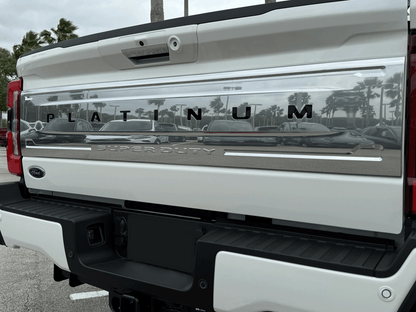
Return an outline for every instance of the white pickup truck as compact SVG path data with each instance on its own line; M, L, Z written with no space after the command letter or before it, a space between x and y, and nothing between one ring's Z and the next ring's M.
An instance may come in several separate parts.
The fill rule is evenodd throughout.
M19 183L0 184L0 243L9 247L23 247L42 252L54 262L55 281L68 279L71 286L87 283L109 291L109 305L112 311L185 312L285 312L416 311L416 193L416 30L416 0L291 0L187 17L111 31L62 42L30 52L19 59L17 69L20 79L8 85L8 166L11 173L22 177Z

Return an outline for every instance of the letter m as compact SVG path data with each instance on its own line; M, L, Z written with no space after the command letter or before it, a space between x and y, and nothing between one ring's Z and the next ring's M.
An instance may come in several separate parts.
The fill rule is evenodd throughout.
M307 119L312 118L312 105L308 104L310 105L304 105L302 108L301 112L298 111L296 106L294 105L289 105L288 108L288 119L293 119L293 115L297 116L296 117L296 118L301 119L306 114Z

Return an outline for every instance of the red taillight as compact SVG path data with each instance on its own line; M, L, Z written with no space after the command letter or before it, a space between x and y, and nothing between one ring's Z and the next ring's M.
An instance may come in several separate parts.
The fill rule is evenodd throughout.
M22 79L18 79L20 80L13 81L8 84L7 103L9 109L8 113L7 154L8 169L10 173L15 175L22 176L21 154L20 143L20 95L22 88Z

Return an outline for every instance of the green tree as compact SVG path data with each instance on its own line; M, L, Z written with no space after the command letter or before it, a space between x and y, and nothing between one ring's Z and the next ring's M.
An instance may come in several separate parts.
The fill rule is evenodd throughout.
M71 21L61 18L56 29L52 28L51 29L55 37L53 37L51 32L44 30L39 34L33 31L28 31L24 36L21 43L13 46L13 51L11 54L7 49L0 48L0 111L4 111L7 110L6 95L8 82L9 82L17 77L16 66L17 60L24 54L41 47L46 44L49 44L79 37L73 33L77 28Z
M175 123L176 116L176 112L180 109L175 105L174 105L170 107L170 111L172 112L173 122Z
M201 108L201 113L202 117L210 111L210 110L204 107Z
M326 105L324 108L324 109L327 114L327 126L333 126L334 115L337 109L337 107L335 101L335 92L334 92L329 96L327 97L325 101ZM332 118L330 119L329 117L331 114L332 112Z
M139 108L135 110L135 113L138 114L138 118L140 118L145 111L143 108Z
M0 74L1 76L9 79L13 79L17 77L16 66L16 60L14 59L12 54L8 50L1 48L0 49Z
M390 103L390 107L395 107L396 125L398 125L400 117L400 109L402 102L401 96L402 92L402 85L403 77L402 73L396 73L386 81L386 91L385 93L388 98L393 99Z
M43 30L40 34L40 37L42 41L42 43L51 44L67 40L74 39L78 37L78 35L73 32L79 28L76 26L70 21L64 18L61 18L56 28L51 28L52 33L51 32L47 30ZM54 37L52 34L53 33Z
M43 43L50 44L56 43L56 39L53 37L51 32L47 30L43 30L39 35L41 38L43 42Z
M376 77L372 77L374 78L368 78L364 79L364 81L357 82L357 86L354 87L353 90L362 91L365 95L366 100L365 103L365 107L366 111L364 114L366 123L365 124L366 127L368 127L370 123L371 112L370 104L370 100L375 98L379 98L380 94L377 93L373 91L373 90L377 88L381 88L383 82ZM363 120L364 122L364 117Z
M27 32L23 38L21 44L15 45L13 47L13 55L16 60L24 54L41 47L45 45L76 38L78 37L74 32L78 27L74 25L71 21L61 18L56 28L51 28L52 33L46 29L39 34L33 31Z
M331 113L331 109L332 110L328 105L322 108L321 112L322 115L326 114L326 120L325 125L328 126L329 126L329 122L330 118L329 117Z
M271 114L271 125L275 125L276 123L276 117L279 117L283 115L283 111L285 110L279 107L281 106L273 105L269 108L269 110Z
M224 104L221 100L220 97L216 97L211 101L209 106L213 109L213 113L218 115L216 116L220 116L219 115L222 111L223 109L224 111L226 110L221 108L225 105Z
M306 92L302 92L301 95L301 106L302 106L309 103L309 101L311 98L311 96ZM291 105L297 105L298 99L298 93L294 93L288 97L288 103Z
M360 108L360 113L363 119L366 119L367 115L367 109L363 107ZM375 107L371 105L370 108L369 112L370 116L370 118L374 118L376 114L374 108Z
M7 85L9 82L17 77L16 68L16 60L10 52L6 49L0 48L0 111L7 111Z
M22 56L24 54L36 49L40 48L44 42L35 31L30 31L25 34L25 35L22 40L21 44L14 45L13 47L13 51L14 57L16 60Z
M269 109L262 109L258 114L257 112L256 118L260 120L263 120L263 124L261 125L265 126L269 125L269 121L271 120L273 116L272 112L269 107Z
M161 120L163 120L163 116L164 117L169 117L169 110L167 109L162 109L164 110L160 110L159 115ZM165 118L165 122L167 121L166 118Z
M165 100L155 99L150 99L152 100L148 100L148 105L154 105L156 106L158 111L160 110L160 106L164 105Z

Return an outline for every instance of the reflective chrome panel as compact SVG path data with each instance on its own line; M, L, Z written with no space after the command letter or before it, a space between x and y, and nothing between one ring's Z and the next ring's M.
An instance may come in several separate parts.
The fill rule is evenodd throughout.
M282 154L270 153L256 153L234 152L225 152L223 156L231 156L235 157L239 156L244 157L254 157L277 158L299 159L316 160L334 160L353 161L374 162L378 162L382 161L382 157L359 157L337 156L315 155L304 155L288 154L280 153Z
M132 83L109 85L80 86L71 90L47 92L43 90L22 93L21 138L23 156L30 156L143 162L167 164L212 166L388 176L401 176L404 68L404 59L389 59L337 64L315 71L299 72L299 67L288 69L270 69L247 72L203 76L170 78Z

